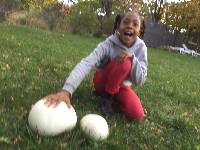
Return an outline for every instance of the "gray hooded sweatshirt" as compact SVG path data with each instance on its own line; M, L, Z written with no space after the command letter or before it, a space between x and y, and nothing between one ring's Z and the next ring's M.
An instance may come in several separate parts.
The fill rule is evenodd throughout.
M147 48L144 42L138 36L136 39L134 43L131 47L127 47L121 43L119 39L117 34L116 34L109 36L106 40L98 44L98 45L90 55L85 58L82 59L74 68L65 82L63 89L68 91L72 95L73 93L77 88L88 73L93 69L101 68L102 67L110 61L115 58L120 51L125 51L130 53L133 55L132 60L132 67L130 73L127 77L126 80L136 85L137 86L141 86L144 82L146 80L147 74L147 68L148 64L147 59Z

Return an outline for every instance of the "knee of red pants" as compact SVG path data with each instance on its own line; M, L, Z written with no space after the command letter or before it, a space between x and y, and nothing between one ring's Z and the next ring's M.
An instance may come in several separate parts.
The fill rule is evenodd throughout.
M143 120L145 115L144 114L143 108L138 106L134 108L136 109L134 111L133 108L129 108L127 107L121 108L121 111L130 119L132 119L139 122L139 121Z
M127 76L129 73L131 69L131 59L127 59L122 63L120 64L115 61L116 60L111 61L112 67L112 69L110 69L108 74L107 75L107 81L105 87L105 91L109 93L118 93L119 89L121 85L121 84Z
M129 72L131 68L132 64L132 60L129 58L127 58L122 64L121 69L125 71L125 72Z
M126 87L121 87L119 92L117 95L116 93L116 97L120 105L120 108L121 110L128 118L133 119L137 121L141 121L144 117L145 116L144 113L141 103L138 97L133 90L129 87L125 86Z
M131 59L127 59L121 64L118 63L114 60L113 60L109 63L102 69L97 70L95 74L94 73L93 81L94 87L97 92L103 92L105 91L109 93L114 93L118 92L122 81L125 79L130 70L131 66Z
M124 62L120 63L116 62L116 60L112 60L110 63L112 66L113 67L109 70L113 70L113 74L114 72L114 75L116 70L118 74L118 69L121 73L128 72L129 72L131 68L132 62L130 58L126 58L128 59L124 60Z

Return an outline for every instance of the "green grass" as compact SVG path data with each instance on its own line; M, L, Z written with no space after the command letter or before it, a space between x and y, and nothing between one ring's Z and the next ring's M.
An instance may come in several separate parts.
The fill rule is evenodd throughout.
M84 136L79 127L79 121L85 114L92 113L102 114L99 107L99 103L98 99L92 95L92 72L83 82L74 94L72 102L78 117L78 122L76 128L68 133L64 133L55 137L43 137L38 135L29 128L27 120L31 105L44 96L50 93L55 92L61 89L67 76L73 68L81 59L89 54L93 49L99 43L100 39L85 37L74 35L58 33L54 33L26 27L9 26L4 24L0 24L0 92L0 149L67 149L71 150L80 149L118 150L147 149L167 149L182 149L200 150L200 80L200 58L195 58L174 53L167 52L160 49L148 49L148 59L149 63L148 72L148 78L145 84L140 88L133 87L137 93L141 100L146 113L147 118L141 123L137 123L127 120L123 115L119 113L114 120L107 120L110 128L110 134L107 140L102 142L94 142Z

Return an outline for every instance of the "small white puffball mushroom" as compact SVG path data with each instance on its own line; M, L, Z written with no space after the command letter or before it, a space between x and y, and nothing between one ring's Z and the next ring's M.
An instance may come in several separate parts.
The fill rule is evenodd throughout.
M73 107L71 105L71 108L68 108L65 102L61 102L55 107L51 106L49 107L45 104L45 100L41 99L33 105L29 114L28 118L28 122L30 126L33 130L37 132L41 135L48 136L54 136L59 134L65 131L69 131L73 129L75 126L77 122L77 118L76 113Z
M130 87L132 84L130 81L126 80L125 81L124 79L123 84Z
M95 114L88 114L86 115L82 118L80 122L80 126L83 132L92 139L96 141L100 141L104 140L108 137L109 133L109 130L108 125L106 121L102 116Z

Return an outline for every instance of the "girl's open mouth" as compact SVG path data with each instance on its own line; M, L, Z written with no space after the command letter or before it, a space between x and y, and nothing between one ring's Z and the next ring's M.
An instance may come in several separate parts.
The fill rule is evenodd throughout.
M125 34L123 35L130 36L130 37L134 34L132 32L128 31L123 33Z

